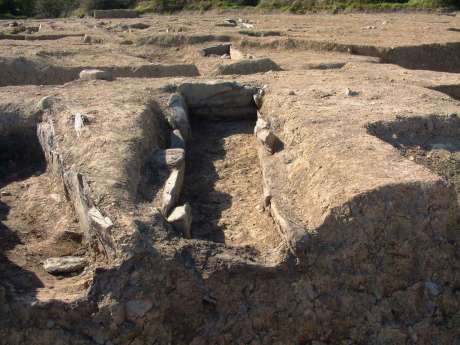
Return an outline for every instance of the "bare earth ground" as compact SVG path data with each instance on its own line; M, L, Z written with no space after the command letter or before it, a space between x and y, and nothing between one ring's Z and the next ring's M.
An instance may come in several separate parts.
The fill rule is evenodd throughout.
M10 20L0 22L0 69L0 344L406 344L460 345L460 252L459 247L460 133L460 16L429 14L268 15L231 12L100 20L88 19L26 20L24 26L42 26L37 34L11 34ZM282 144L281 149L270 155L253 135L255 120L206 121L191 115L192 137L186 147L185 180L179 203L189 202L192 209L192 239L183 238L156 208L164 183L146 176L151 152L168 148L170 132L168 100L175 88L185 82L200 83L212 80L227 81L264 88L265 94L259 113ZM282 70L220 76L215 73L217 65L270 57ZM54 276L43 269L44 259L71 255L86 259L85 269L70 274ZM102 237L95 236L96 223L86 229L80 206L86 202L114 224ZM200 49L227 41L238 51L231 58L219 56L202 57ZM116 77L114 81L77 79L82 68L110 69ZM36 136L37 124L53 126L52 136L45 144L55 155L41 156ZM242 18L254 28L218 26L228 18ZM75 115L81 113L87 119L82 130L75 131ZM243 31L257 32L279 31L266 37L247 36ZM147 24L143 30L127 27L137 23ZM38 105L46 95L51 105ZM83 43L83 35L90 35L89 43Z

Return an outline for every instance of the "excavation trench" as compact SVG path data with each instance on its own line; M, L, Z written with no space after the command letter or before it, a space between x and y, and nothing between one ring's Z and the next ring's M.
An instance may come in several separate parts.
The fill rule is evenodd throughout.
M262 174L257 149L259 144L254 134L254 128L257 117L257 108L253 99L254 89L232 85L229 89L224 87L230 84L218 84L214 90L212 86L195 84L182 85L179 89L187 102L191 127L191 137L187 143L186 165L183 191L181 195L180 205L187 202L191 205L193 219L191 228L192 238L224 243L228 245L241 247L246 246L254 249L264 257L280 247L282 242L272 218L263 208L262 198L263 194Z
M26 85L30 84L39 85L59 85L79 79L79 75L82 70L89 69L100 69L111 73L114 78L156 78L180 76L198 76L199 72L196 66L192 64L176 64L172 65L154 64L149 64L134 66L84 66L74 67L54 65L38 60L23 58L12 58L0 57L0 86L15 85Z
M62 280L45 272L42 262L50 257L68 255L85 255L81 244L81 237L78 232L78 225L67 202L61 185L55 183L54 179L46 172L46 160L37 136L37 125L41 112L22 113L22 110L10 105L0 107L0 270L2 277L2 284L13 294L32 296L46 300L53 299L71 299L84 290L77 276Z

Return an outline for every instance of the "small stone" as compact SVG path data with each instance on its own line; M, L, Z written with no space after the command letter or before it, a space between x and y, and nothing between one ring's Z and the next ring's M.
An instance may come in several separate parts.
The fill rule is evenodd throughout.
M185 142L179 129L176 129L171 132L171 136L170 139L171 143L170 144L171 148L180 148L185 149Z
M232 19L228 18L230 19L225 19L223 24L226 26L232 27L236 27L237 25L237 21L233 19Z
M62 274L76 272L82 270L87 264L86 258L71 256L61 257L49 258L45 260L43 264L45 271L51 274Z
M289 91L288 95L296 95L296 93L295 92L291 90L292 91Z
M171 210L176 204L178 199L179 199L183 184L184 178L185 168L185 164L181 164L176 168L173 169L165 183L162 194L161 200L161 204L160 208L162 213L165 217L169 215Z
M264 146L268 152L272 154L275 152L277 140L276 136L268 129L262 129L258 131L256 135L259 140Z
M174 227L176 231L182 233L185 238L191 238L191 232L192 214L190 204L186 203L182 206L176 207L167 219L168 222Z
M155 155L155 160L158 164L163 165L165 165L171 168L178 167L184 162L185 156L185 150L181 148L173 148L169 149L163 150L158 150Z
M55 324L56 323L52 320L48 320L46 325L48 329L49 328L53 328Z
M254 130L254 134L258 135L257 134L257 132L263 129L269 129L269 125L268 121L267 121L261 117L258 117Z
M354 97L352 96L357 96L359 93L355 91L353 91L349 88L346 88L345 91L345 95L347 96Z
M53 101L52 97L48 96L47 96L45 97L44 97L39 101L37 106L40 110L44 111L50 108L51 108Z
M80 113L76 113L74 119L74 128L77 133L77 136L80 136L84 126L86 122L87 124L87 120L86 116Z
M82 40L83 43L88 43L86 44L92 43L92 37L88 35L85 34Z
M11 193L7 191L2 191L0 194L2 196L11 196Z
M113 79L112 73L108 71L106 71L95 69L86 69L88 70L83 70L81 71L79 76L81 80L103 80L112 81Z

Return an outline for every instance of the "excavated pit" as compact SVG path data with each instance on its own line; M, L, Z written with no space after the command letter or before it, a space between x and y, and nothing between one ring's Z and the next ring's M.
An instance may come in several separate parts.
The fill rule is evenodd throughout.
M22 57L16 58L8 58L0 57L0 86L15 85L59 85L79 79L79 75L82 70L89 69L100 69L111 73L114 78L156 78L180 76L185 76L190 77L200 75L196 66L192 64L173 64L169 65L163 64L148 64L136 66L76 66L72 67L56 65L41 61Z
M369 125L368 129L370 133L389 143L399 150L401 155L416 163L426 167L435 173L441 176L453 186L457 195L457 199L460 204L460 118L455 114L448 116L440 116L434 115L427 117L418 117L402 118L392 122L377 122Z
M68 255L84 255L85 252L81 245L82 238L78 231L78 225L66 200L62 186L56 183L50 174L46 173L47 162L37 136L37 123L42 115L39 111L26 114L11 105L0 108L0 268L3 282L15 293L44 300L57 299L67 300L79 295L84 288L79 277L69 276L65 279L51 275L43 269L43 261L50 257L58 257Z
M258 156L258 143L254 133L254 129L257 117L257 109L252 96L257 89L243 86L230 90L219 90L200 100L193 97L202 93L198 84L181 87L188 106L191 125L191 139L187 146L187 151L184 190L181 199L191 205L193 218L192 227L192 238L224 243L231 246L245 246L253 248L259 253L267 255L283 244L269 212L264 211L262 202L263 194L262 173ZM203 85L203 94L209 93L210 85ZM223 84L218 84L217 89Z

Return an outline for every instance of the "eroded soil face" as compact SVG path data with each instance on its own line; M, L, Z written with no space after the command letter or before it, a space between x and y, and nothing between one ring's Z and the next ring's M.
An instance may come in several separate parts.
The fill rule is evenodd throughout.
M291 15L229 12L99 20L83 19L0 21L0 344L243 344L374 345L457 344L460 338L460 255L459 238L460 192L459 87L460 57L459 15L405 14ZM88 73L80 79L81 70L102 70Z

